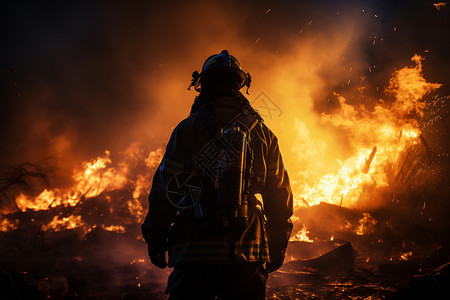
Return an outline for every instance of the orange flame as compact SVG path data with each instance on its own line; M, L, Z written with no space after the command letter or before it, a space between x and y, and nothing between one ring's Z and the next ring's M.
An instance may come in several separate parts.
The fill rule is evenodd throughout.
M24 212L28 209L33 210L45 210L51 207L65 204L60 196L58 196L59 192L59 189L49 190L45 189L35 198L30 198L22 194L19 195L16 199L16 203L19 209ZM72 203L69 200L67 203L68 204Z
M360 199L365 187L372 186L377 188L390 186L388 173L392 173L392 166L398 165L399 157L412 145L418 143L417 139L421 133L416 120L411 117L412 112L422 117L425 104L422 100L425 95L441 86L440 84L426 82L422 75L422 58L416 54L411 60L416 63L416 67L406 67L393 73L389 85L388 92L395 96L395 102L391 105L387 105L383 102L370 111L363 106L356 107L349 105L342 95L336 94L341 105L335 114L330 115L322 114L321 121L340 129L343 135L347 136L354 153L352 156L343 161L339 161L339 169L335 172L319 176L313 185L302 183L301 177L293 179L296 205L315 205L321 202L332 203L345 206L352 206ZM307 129L302 122L297 122L299 138L304 144L300 146L296 145L302 156L314 156L308 150L319 151L327 146L322 144L317 147L304 145L309 142Z
M310 243L315 242L308 237L309 232L305 226L304 225L300 231L299 231L294 235L290 238L290 241L299 241L308 242Z
M425 103L421 101L424 96L430 92L442 86L439 84L426 82L422 75L422 60L425 59L416 54L410 59L416 63L416 67L406 67L394 72L389 84L387 91L395 95L396 100L392 106L392 110L402 117L410 113L414 112L423 117L423 110L425 107Z
M44 231L50 230L59 231L67 229L73 229L85 226L85 223L82 221L81 216L69 215L71 216L59 218L61 217L59 216L55 216L50 223L43 226L42 229Z
M374 219L372 217L369 213L363 213L363 217L359 220L359 225L356 230L356 234L358 235L362 235L373 232L373 228L377 223L378 222Z
M322 202L333 203L345 206L352 206L356 204L368 186L375 188L387 187L392 184L390 173L395 172L395 167L406 150L417 142L421 132L414 117L422 117L425 105L422 100L425 95L442 86L435 83L428 83L422 76L422 57L415 55L412 59L416 66L403 68L394 72L386 91L396 98L391 105L381 102L371 111L362 105L358 107L350 105L342 95L336 93L340 106L334 115L321 115L321 122L338 128L347 139L352 152L349 158L338 160L338 170L323 172L326 162L317 161L318 167L313 168L291 175L295 201L295 205L314 205ZM133 144L123 154L123 158L114 164L110 153L107 149L104 154L90 161L83 162L81 169L73 172L74 185L67 189L45 189L36 198L20 194L15 200L20 211L35 210L45 210L59 206L74 207L83 199L88 200L99 195L128 187L131 194L129 199L125 199L129 213L136 222L142 222L145 212L142 203L143 197L147 195L151 183L152 169L156 167L162 158L163 150L158 149L149 153L148 157L143 157L142 151L137 144ZM324 141L316 142L310 139L308 129L303 122L297 121L294 125L298 138L294 145L298 160L306 158L310 161L321 156L327 145ZM88 226L79 215L70 215L65 217L55 216L51 222L43 226L43 230L83 229L87 232L98 226ZM368 214L364 214L356 230L356 234L367 234L377 222ZM312 242L304 226L291 240ZM1 220L0 227L2 231L14 230L20 224L5 220ZM126 231L125 226L112 224L108 226L100 225L102 229L122 233ZM136 174L132 173L136 164L136 155L142 161L146 169ZM305 183L305 178L309 178L309 183Z
M7 219L2 219L4 220L0 220L0 231L2 232L6 232L10 231L15 230L17 229L19 224L19 220L16 219L14 222L11 222L11 221Z
M401 254L400 259L405 261L409 259L412 255L413 254L410 250L409 252L404 252L406 253Z
M75 173L73 177L77 183L77 185L74 190L77 196L80 195L84 195L88 198L97 196L103 192L115 190L123 188L127 182L128 165L123 164L118 167L120 168L106 168L106 166L112 162L110 158L110 153L107 149L104 156L98 158L91 162L83 162L83 170Z
M142 222L145 212L141 203L142 197L148 192L151 182L150 178L153 173L150 170L158 165L162 158L163 153L161 148L153 151L147 157L142 159L146 168L143 173L137 174L135 178L131 178L130 172L134 166L134 161L137 144L133 144L123 153L124 157L113 168L110 153L107 149L104 154L90 161L83 162L81 169L74 172L73 178L75 182L73 186L67 189L63 190L57 188L51 189L44 189L37 197L30 197L20 193L15 199L18 209L23 212L30 210L47 210L58 206L73 207L82 199L87 199L96 197L105 192L109 192L122 189L127 185L133 187L132 197L126 203L130 214L136 222ZM85 223L80 215L70 215L65 217L56 216L47 224L43 225L42 229L47 230L62 231L60 230L80 228L87 232L98 226L95 225L89 226ZM18 228L18 221L13 223L4 218L0 224L0 231L10 231ZM111 225L109 226L101 225L101 229L122 233L126 231L122 225ZM105 198L110 199L109 195Z

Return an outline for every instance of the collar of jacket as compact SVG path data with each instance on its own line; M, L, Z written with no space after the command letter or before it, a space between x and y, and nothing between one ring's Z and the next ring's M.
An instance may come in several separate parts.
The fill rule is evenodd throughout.
M209 100L208 102L204 103L200 106L199 111L208 111L211 113L220 115L224 113L225 112L230 112L235 111L233 112L238 113L240 110L240 100L235 97L224 95L226 96L220 96L214 99Z

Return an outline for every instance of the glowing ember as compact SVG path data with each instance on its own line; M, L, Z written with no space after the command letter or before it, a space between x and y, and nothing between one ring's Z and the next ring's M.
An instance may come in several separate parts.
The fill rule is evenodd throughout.
M290 241L294 241L311 242L309 243L315 242L309 238L308 235L309 232L305 226L303 226L301 230L296 233L295 235L291 236Z
M59 218L61 217L59 216L55 216L52 221L48 224L43 226L42 229L44 231L50 230L57 231L61 231L67 229L73 229L81 227L85 225L86 224L82 221L81 216L69 215L71 216Z
M129 263L131 264L140 263L144 263L145 261L145 259L141 258L137 259L138 260L134 259ZM137 277L136 279L138 279Z
M362 235L367 234L373 232L374 226L375 225L377 224L377 221L371 217L372 216L368 213L363 213L363 219L362 217L359 221L359 225L356 230L356 234L358 235Z
M110 231L123 234L123 233L127 232L126 231L124 227L120 225L117 225L105 226L103 224L102 229L103 229L107 231Z
M412 256L412 252L410 251L408 252L403 253L400 257L401 260L407 260Z
M17 229L19 224L19 220L16 219L14 222L11 222L11 221L7 219L2 219L4 220L0 220L0 231L2 232L6 232L10 231L15 230Z
M437 10L439 10L447 5L446 4L445 2L440 2L438 3L433 3L433 4Z

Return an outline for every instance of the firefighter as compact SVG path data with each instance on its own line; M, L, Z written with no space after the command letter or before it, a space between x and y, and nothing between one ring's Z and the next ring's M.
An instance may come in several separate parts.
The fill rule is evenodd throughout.
M287 171L284 166L276 137L240 91L244 87L250 88L251 76L243 71L237 59L224 50L219 54L212 55L205 62L200 73L194 71L191 85L200 93L195 99L189 116L174 129L166 148L164 156L154 175L149 198L149 210L142 227L143 236L148 245L148 252L152 263L159 268L174 267L169 277L166 292L171 299L265 299L265 285L269 274L282 266L292 227L293 199ZM168 263L166 257L168 251Z

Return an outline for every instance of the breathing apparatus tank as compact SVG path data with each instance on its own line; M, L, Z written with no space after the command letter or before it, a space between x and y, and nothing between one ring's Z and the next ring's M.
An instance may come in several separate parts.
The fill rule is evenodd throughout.
M221 139L222 147L218 163L216 178L216 186L218 189L217 198L217 202L219 210L219 217L224 227L234 225L238 227L246 227L248 223L248 208L247 195L245 187L246 178L247 152L248 137L247 132L241 129L246 125L236 124L222 132Z

